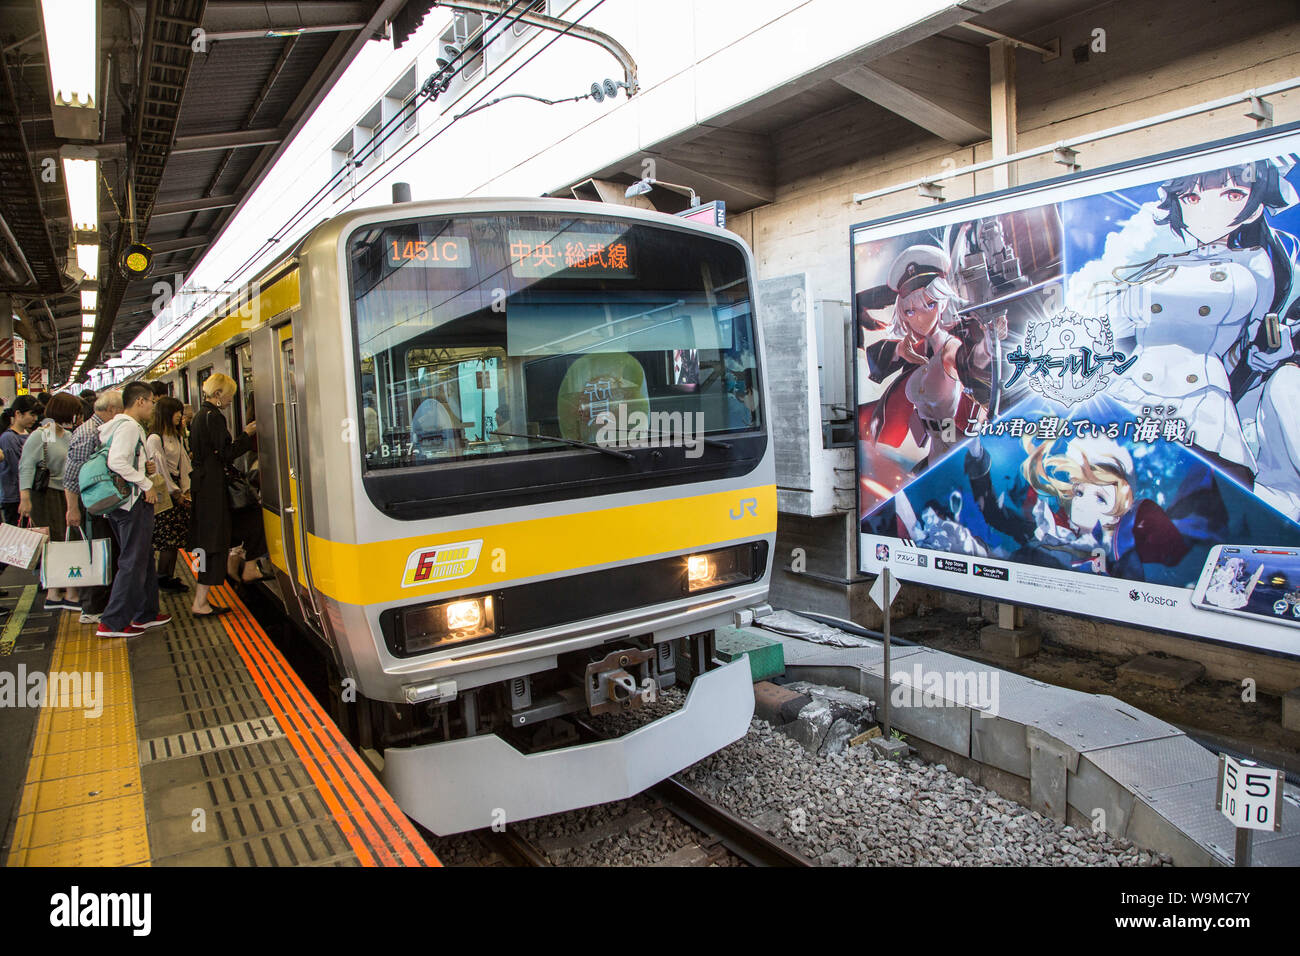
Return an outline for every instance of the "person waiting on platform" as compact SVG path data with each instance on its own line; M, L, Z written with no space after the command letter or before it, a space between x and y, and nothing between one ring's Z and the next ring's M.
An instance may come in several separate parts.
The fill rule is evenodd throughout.
M190 442L192 466L191 487L193 507L190 543L199 553L198 583L191 612L200 617L225 613L229 608L210 605L209 589L224 582L227 572L227 563L232 541L232 519L227 487L226 471L236 459L250 450L256 430L256 422L247 423L238 439L232 439L222 410L230 406L236 395L236 381L223 373L213 373L205 380L202 388L204 400L191 425Z
M17 525L19 518L19 470L22 452L30 430L38 421L36 400L30 394L17 397L5 413L4 432L0 436L0 506L3 510L4 523Z
M106 515L91 515L85 510L80 498L79 472L82 466L101 446L99 428L123 412L122 393L118 390L106 390L95 397L91 416L73 434L67 452L63 484L67 511L65 517L68 527L81 527L89 539L106 539L110 541L111 567L115 574L121 550ZM81 588L81 624L98 624L109 599L110 587Z
M187 403L183 405L182 412L182 423L180 431L182 439L187 455L190 455L190 442L189 438L191 425L196 412L193 406Z
M67 528L63 483L67 453L72 435L71 429L80 423L82 403L70 393L62 392L50 399L47 410L50 421L32 433L24 445L19 467L20 502L19 507L20 518L30 518L35 526L49 528L50 541L65 541ZM48 610L62 609L80 611L77 589L51 588L46 596L44 607Z
M100 442L109 446L107 467L127 482L130 493L126 501L107 516L118 539L121 553L108 604L103 613L97 633L98 637L132 637L143 633L144 629L169 623L171 616L159 613L159 591L152 558L152 538L157 497L151 478L153 467L145 451L145 426L153 415L155 400L150 386L133 381L122 390L125 411L100 427Z
M161 512L156 518L152 545L158 553L157 568L159 589L180 593L189 589L175 574L179 549L186 546L190 524L190 479L191 465L180 435L182 416L182 402L167 395L157 399L145 449L158 472L165 477L167 490L172 500L172 507Z

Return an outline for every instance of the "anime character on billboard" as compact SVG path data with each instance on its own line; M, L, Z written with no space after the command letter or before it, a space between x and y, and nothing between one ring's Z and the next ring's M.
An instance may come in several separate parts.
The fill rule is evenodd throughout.
M964 465L977 505L989 526L1020 545L1011 560L1145 581L1144 563L1177 566L1196 545L1219 541L1227 522L1227 511L1209 468L1200 463L1189 469L1168 511L1149 498L1140 497L1132 454L1112 438L1090 437L1070 440L1062 453L1050 454L1054 442L1023 441L1026 457L1019 469L1024 480L1023 500L1016 506L994 493L990 472L991 458L977 439L967 452Z
M1249 573L1246 561L1238 556L1229 559L1215 569L1205 595L1205 600L1216 606L1229 609L1239 609L1247 605L1263 569L1262 563L1253 576Z
M1195 240L1195 248L1113 268L1114 279L1098 291L1098 312L1109 316L1117 339L1134 338L1138 354L1136 362L1106 392L1137 416L1152 407L1163 408L1167 416L1187 421L1194 446L1226 473L1267 499L1271 482L1291 489L1290 515L1300 517L1300 423L1294 414L1300 381L1294 337L1300 318L1294 306L1295 239L1272 229L1266 216L1296 203L1296 194L1274 161L1263 160L1171 179L1160 185L1157 226L1167 227L1179 241ZM1247 429L1242 422L1258 421L1258 427Z
M995 362L992 337L1004 338L1008 332L1004 315L990 331L975 316L959 314L963 302L953 285L950 257L944 249L933 245L912 245L900 252L890 267L886 284L858 294L859 313L870 330L886 329L886 336L866 349L868 376L878 384L902 369L878 400L859 407L860 434L872 442L899 447L909 433L927 455L916 471L937 460L963 437L964 422L984 420ZM891 309L885 325L869 317L868 310Z

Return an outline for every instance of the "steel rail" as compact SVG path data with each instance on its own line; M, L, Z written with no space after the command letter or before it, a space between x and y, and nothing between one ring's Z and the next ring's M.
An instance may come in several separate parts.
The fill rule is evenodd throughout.
M660 799L671 811L685 822L711 836L718 838L726 849L753 867L813 867L814 863L758 828L707 799L690 787L671 777L650 788L648 792Z

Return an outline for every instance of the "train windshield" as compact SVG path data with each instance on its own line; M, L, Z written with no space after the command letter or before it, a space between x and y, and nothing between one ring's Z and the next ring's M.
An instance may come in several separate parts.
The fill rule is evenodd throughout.
M706 442L714 436L756 431L761 424L751 295L744 256L733 244L693 233L625 221L516 213L379 224L353 233L349 250L359 361L365 464L372 470L525 455L591 454L573 447L581 443L626 449Z

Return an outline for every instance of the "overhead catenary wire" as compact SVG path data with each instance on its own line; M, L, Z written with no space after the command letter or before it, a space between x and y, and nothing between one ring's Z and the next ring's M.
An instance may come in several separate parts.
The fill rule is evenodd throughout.
M469 60L486 52L526 10L528 0L512 0L511 5L503 13L486 24L465 42L464 47L441 68L429 76L422 85L412 110L398 112L385 123L381 125L362 148L361 153L345 163L267 240L225 280L226 284L233 282L272 245L276 244L326 197L336 184L352 170L361 166L415 113L446 91L450 82L465 69ZM471 52L473 44L481 38L483 42L481 49ZM498 24L504 27L494 36L487 36ZM514 10L522 3L524 7L515 15Z
M358 166L396 132L413 112L432 102L465 67L473 42L481 36L484 40L482 48L472 52L470 59L483 53L515 23L527 9L526 5L516 14L516 8L527 0L514 0L509 7L479 30L447 64L429 77L421 87L422 96L410 111L400 111L378 130L363 148L363 153L352 161ZM570 34L571 30L602 6L607 0L598 0L592 6L535 50L521 63L483 92L467 110L453 116L447 124L430 135L393 166L390 172L394 172L449 129L459 119L485 105L484 101L554 44ZM269 238L221 283L228 288L249 269L267 249L283 240L290 230L323 201L338 179L354 167L346 164L337 171ZM498 68L505 67L524 50L520 47L507 55ZM199 302L193 303L187 314L206 306L218 292ZM489 38L493 27L503 27ZM589 93L572 99L590 98ZM566 7L566 14L577 2ZM568 102L564 99L554 102Z

